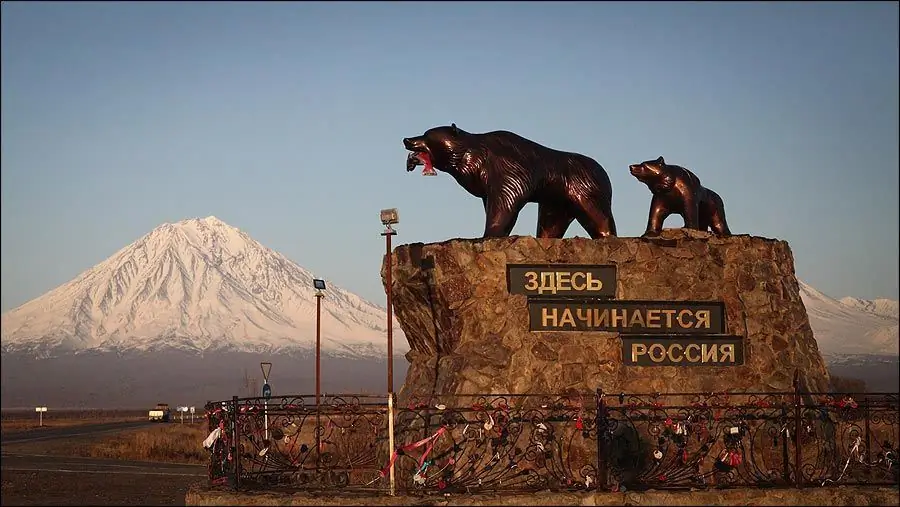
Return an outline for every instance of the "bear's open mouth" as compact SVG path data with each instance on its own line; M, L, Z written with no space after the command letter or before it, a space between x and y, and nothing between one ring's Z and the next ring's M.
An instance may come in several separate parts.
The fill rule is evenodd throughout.
M412 151L408 154L407 163L407 171L413 171L418 165L423 165L424 167L422 174L425 175L435 175L436 173L434 169L430 154L426 151Z

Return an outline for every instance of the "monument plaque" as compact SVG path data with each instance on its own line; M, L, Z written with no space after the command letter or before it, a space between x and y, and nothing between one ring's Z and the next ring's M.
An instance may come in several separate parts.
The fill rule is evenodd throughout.
M658 301L609 301L575 299L569 300L534 298L528 300L529 326L530 331L561 331L641 333L697 334L725 334L725 305L720 302Z
M614 297L616 289L616 265L534 264L507 264L507 287L510 293L531 296L539 296L558 295L568 297L582 296L589 297Z
M622 354L623 364L629 366L739 366L744 364L744 354L743 341L740 336L677 337L650 335L640 336L622 336Z

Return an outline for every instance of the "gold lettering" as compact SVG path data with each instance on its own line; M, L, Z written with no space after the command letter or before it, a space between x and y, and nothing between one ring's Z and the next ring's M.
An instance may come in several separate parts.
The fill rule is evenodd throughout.
M689 362L696 363L701 361L701 357L699 354L700 348L698 344L693 343L686 346L684 352L684 356ZM698 355L692 356L688 354L692 351L697 351Z
M718 348L716 344L702 344L702 363L711 362L718 362Z
M682 361L683 357L681 352L683 348L682 344L675 343L669 346L668 354L667 355L670 361L677 363ZM673 352L677 349L679 352L677 360Z
M579 291L584 291L587 287L586 282L580 282L576 283L576 278L579 277L583 280L586 280L586 274L583 272L574 272L571 277L571 285L574 290Z
M609 323L610 317L610 308L599 309L595 308L594 322L596 327L610 327Z
M542 327L558 327L557 308L550 308L544 307L541 308L542 316ZM547 323L552 319L552 324Z
M632 343L632 363L638 363L638 357L646 354L647 348L645 344L639 343Z
M665 309L660 311L666 316L666 321L665 328L671 328L673 327L672 320L673 315L676 313L676 310L670 309Z
M626 324L627 310L625 309L618 309L614 308L610 310L611 316L611 327L615 328L624 326Z
M651 328L660 328L660 322L659 324L660 314L660 309L648 309L646 317L646 327Z
M602 281L598 279L597 280L593 279L593 273L588 272L586 275L587 283L586 281L587 290L592 291L600 291L603 286Z
M690 310L682 309L678 314L676 319L680 327L685 329L691 327L690 323L686 324L684 320L685 316L692 316Z
M710 328L710 310L698 310L695 315L697 320L695 328L700 328L702 327L708 329Z
M644 317L640 309L636 309L631 313L631 318L629 323L629 327L635 327L638 323L641 327L645 327Z
M540 284L538 288L538 293L541 294L548 292L552 294L556 294L555 273L553 272L540 272Z
M580 321L585 323L587 327L592 327L593 317L594 313L589 309L581 308L577 308L575 312L576 318Z
M568 291L572 289L571 282L571 273L567 271L557 271L556 274L556 286L557 290L562 291Z
M720 358L721 362L729 362L734 363L735 359L734 344L722 344L719 346L721 353Z
M651 329L672 329L678 331L699 329L706 333L712 329L713 311L708 309L698 310L691 308L664 308L636 305L618 304L614 301L560 301L559 305L554 305L558 311L555 318L559 319L559 326L566 327L564 320L570 321L569 325L574 325L579 329L602 329L613 330L632 329L636 330ZM526 286L529 290L537 283L538 289L533 292L557 294L561 291L577 290L572 283L573 278L578 286L577 272L537 272L534 276L528 275ZM571 317L563 316L564 311L571 313ZM718 350L715 355L721 354Z
M567 324L574 328L575 327L575 323L574 319L573 314L570 308L564 308L563 311L562 316L560 320L560 327L567 325Z
M659 363L665 359L666 355L666 350L664 346L658 343L656 343L651 345L648 349L648 351L651 361ZM653 352L658 350L658 356Z
M526 282L524 286L525 290L534 291L538 289L538 276L536 272L530 271L525 273Z

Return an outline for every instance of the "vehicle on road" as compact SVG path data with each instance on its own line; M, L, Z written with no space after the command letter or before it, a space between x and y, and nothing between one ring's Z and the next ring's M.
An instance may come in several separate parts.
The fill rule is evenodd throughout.
M171 412L167 403L157 403L156 408L149 411L149 421L154 422L170 422Z

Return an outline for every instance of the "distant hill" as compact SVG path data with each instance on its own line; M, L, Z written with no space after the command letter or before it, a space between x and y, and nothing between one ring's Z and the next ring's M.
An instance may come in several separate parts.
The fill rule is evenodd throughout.
M900 342L898 342L898 301L880 299L872 301L849 297L837 300L822 293L807 284L800 282L800 295L808 314L812 329L821 353L826 356L867 354L895 356L900 355Z

